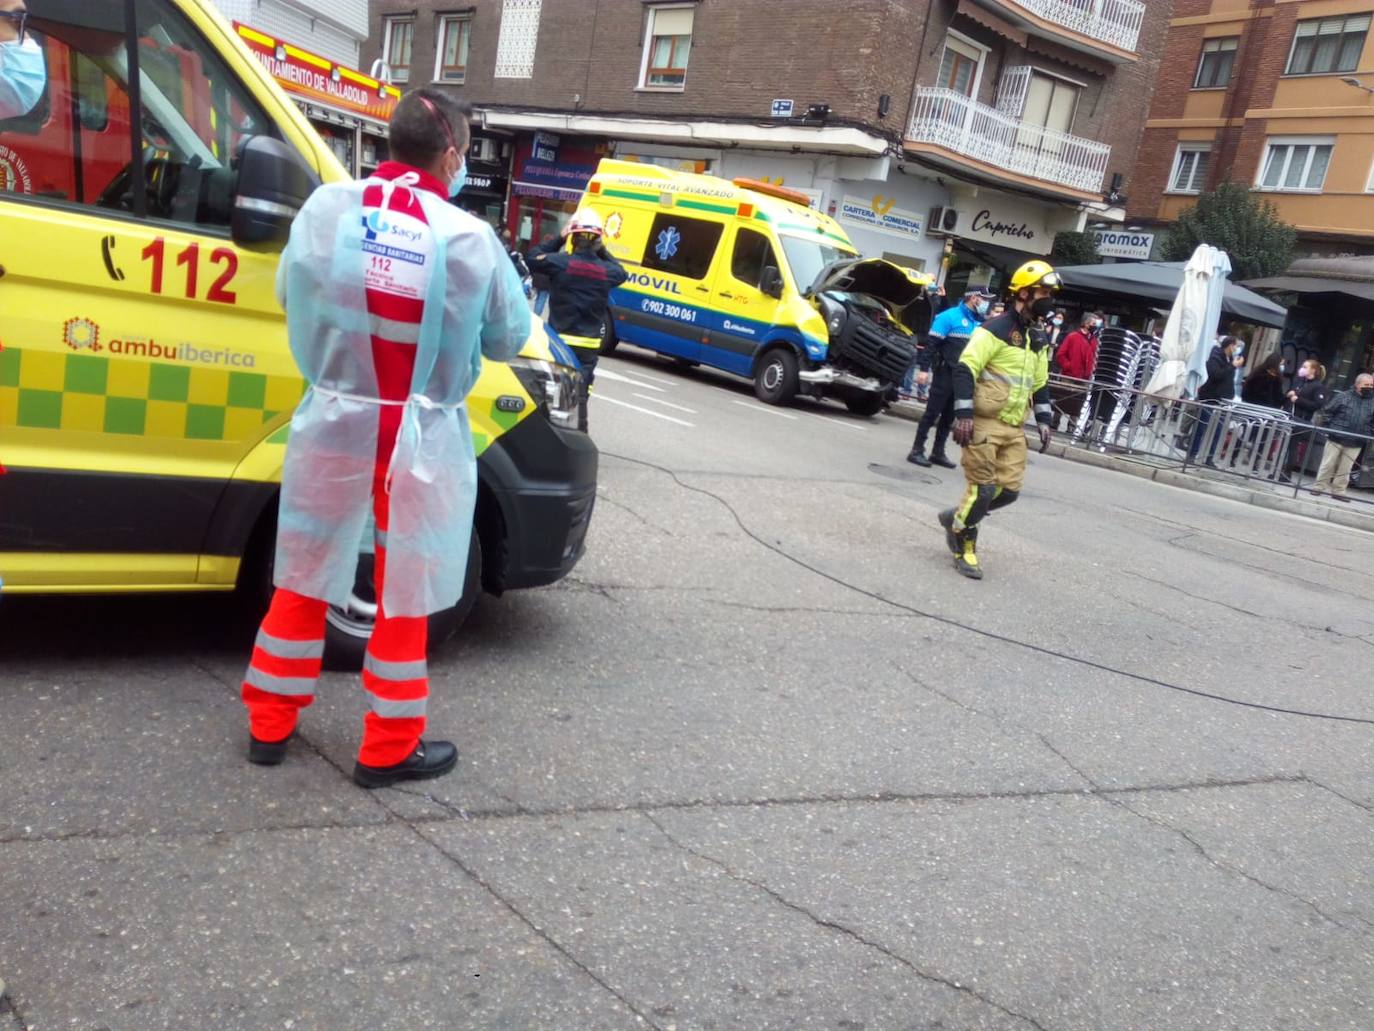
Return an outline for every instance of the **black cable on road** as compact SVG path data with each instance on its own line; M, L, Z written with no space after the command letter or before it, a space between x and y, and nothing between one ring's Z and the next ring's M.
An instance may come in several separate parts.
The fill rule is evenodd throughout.
M1146 675L1114 667L1098 661L1064 652L965 623L947 616L922 610L852 583L810 564L760 536L750 529L730 502L714 492L685 482L672 469L644 460L604 451L603 455L657 471L669 477L681 488L711 498L727 510L744 534L769 551L817 576L870 599L908 613L985 638L1098 671L1124 677L1138 682L1215 702L1281 715L1373 726L1374 718L1298 710L1245 700L1187 687Z

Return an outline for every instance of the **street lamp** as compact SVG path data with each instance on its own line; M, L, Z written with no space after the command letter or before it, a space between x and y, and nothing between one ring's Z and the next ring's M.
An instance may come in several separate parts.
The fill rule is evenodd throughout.
M1352 76L1348 76L1341 79L1343 83L1370 93L1374 93L1374 87L1364 85L1359 79Z

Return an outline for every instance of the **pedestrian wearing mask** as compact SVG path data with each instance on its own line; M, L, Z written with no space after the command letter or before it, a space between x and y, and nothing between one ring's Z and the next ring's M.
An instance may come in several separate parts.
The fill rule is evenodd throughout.
M960 503L938 514L958 572L974 580L984 576L976 551L980 523L989 512L1008 506L1018 498L1024 478L1027 450L1023 422L1032 403L1042 451L1047 449L1052 438L1052 411L1049 390L1049 353L1041 335L1031 333L1034 323L1054 310L1053 295L1062 285L1058 274L1044 261L1034 260L1020 267L1011 278L1013 306L1002 316L988 320L975 329L955 368L955 440L963 447L962 463L967 485Z
M1328 490L1337 500L1348 501L1346 494L1350 474L1367 442L1364 437L1374 436L1374 375L1362 372L1356 379L1353 390L1337 392L1319 412L1327 431L1327 438L1317 479L1310 491L1314 494Z
M968 290L960 302L939 314L932 323L924 347L919 353L920 373L931 377L931 385L925 412L920 420L912 448L907 457L909 462L922 467L939 466L952 469L957 466L945 454L946 443L954 417L953 383L955 371L963 350L974 330L987 316L993 295L989 292L976 287ZM930 457L925 455L925 443L933 427L935 436Z
M1294 421L1305 425L1296 427L1290 441L1289 454L1285 464L1286 469L1304 465L1308 448L1313 435L1309 427L1315 420L1317 414L1326 403L1329 395L1325 382L1326 369L1317 359L1308 359L1299 366L1293 387L1286 395Z
M463 589L476 495L476 460L464 400L479 375L483 359L511 360L528 336L531 317L515 269L490 226L449 202L465 182L469 127L465 110L440 91L425 88L408 93L397 104L389 124L390 156L367 180L325 184L314 192L296 216L278 269L277 295L285 309L291 353L309 385L292 418L280 494L273 595L241 687L250 720L249 761L268 766L283 762L301 710L312 703L321 666L328 604L345 605L353 591L360 544L370 511L375 520L375 577L377 616L361 675L369 705L353 779L367 788L447 774L457 763L457 749L449 742L420 740L427 722L427 615L456 605Z
M1213 348L1206 362L1206 380L1198 391L1197 400L1204 403L1197 411L1197 426L1189 451L1189 460L1196 458L1213 418L1218 417L1212 407L1234 400L1236 391L1236 377L1245 362L1239 351L1243 345L1237 338L1228 336L1221 339ZM1214 467L1213 457L1222 434L1219 430L1212 440L1204 460L1205 464Z

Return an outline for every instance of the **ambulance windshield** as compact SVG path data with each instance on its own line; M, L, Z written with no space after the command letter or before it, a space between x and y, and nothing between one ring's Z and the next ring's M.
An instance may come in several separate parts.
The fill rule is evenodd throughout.
M795 283L799 289L805 289L815 282L822 270L835 261L853 259L859 257L855 252L827 240L787 235L781 235L783 249Z

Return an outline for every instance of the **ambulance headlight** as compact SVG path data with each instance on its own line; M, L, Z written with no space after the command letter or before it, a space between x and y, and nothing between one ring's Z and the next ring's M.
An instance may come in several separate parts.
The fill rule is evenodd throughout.
M819 295L817 299L819 310L825 320L828 333L831 340L837 338L843 330L847 318L847 314L842 304L824 295Z
M570 366L546 361L541 359L515 358L508 364L534 401L557 426L576 428L581 388L581 373Z

